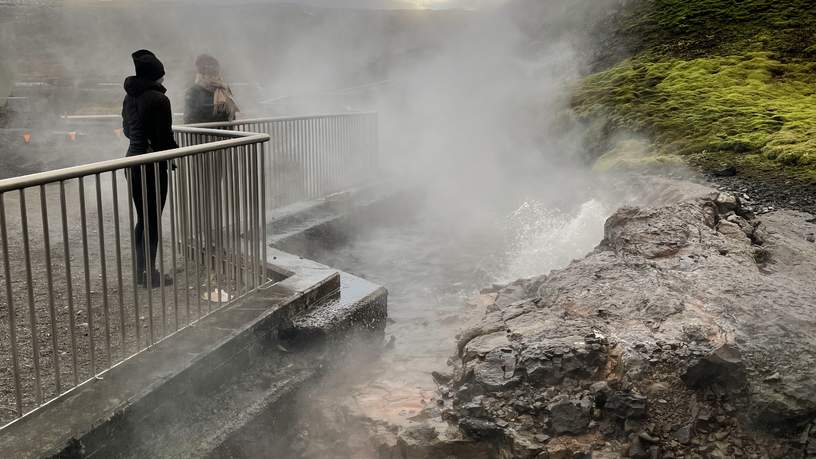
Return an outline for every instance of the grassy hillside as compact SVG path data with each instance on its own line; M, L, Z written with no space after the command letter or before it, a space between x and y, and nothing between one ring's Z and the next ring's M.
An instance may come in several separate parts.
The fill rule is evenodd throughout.
M672 162L679 155L690 162L712 168L724 162L737 164L742 169L779 170L808 180L816 177L816 3L808 0L643 0L634 3L611 21L610 50L624 48L632 51L630 57L586 78L576 92L573 105L578 114L600 128L599 154L605 154L599 163L602 167L637 166L639 162ZM646 140L645 154L636 154L616 139L630 139L633 135Z

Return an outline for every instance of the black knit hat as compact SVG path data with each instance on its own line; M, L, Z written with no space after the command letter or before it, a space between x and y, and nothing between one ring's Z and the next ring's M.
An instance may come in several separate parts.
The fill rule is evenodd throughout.
M165 72L163 64L159 60L152 52L143 49L137 51L132 54L133 61L135 66L136 76L147 80L154 81L158 80L164 76Z

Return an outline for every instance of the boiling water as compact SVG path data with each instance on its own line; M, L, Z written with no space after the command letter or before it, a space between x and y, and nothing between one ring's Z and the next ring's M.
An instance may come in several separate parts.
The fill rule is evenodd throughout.
M324 414L328 405L343 406L356 414L392 425L403 425L431 402L437 388L430 372L446 369L446 360L454 354L456 333L468 319L481 312L469 303L479 295L479 290L492 284L545 274L592 250L603 237L603 223L610 210L598 201L590 200L567 211L550 208L535 200L521 200L520 204L482 219L480 225L464 224L456 228L440 224L440 215L421 210L409 218L379 226L355 229L353 238L341 247L313 255L321 262L358 275L385 286L389 292L388 304L389 320L386 331L387 351L373 357L369 355L346 362L329 377L316 396L311 394L307 403L319 405ZM311 452L297 454L316 457L326 453L326 449L318 447ZM313 432L309 441L320 443L326 438ZM341 429L334 434L344 443L348 436ZM355 450L353 457L366 457Z

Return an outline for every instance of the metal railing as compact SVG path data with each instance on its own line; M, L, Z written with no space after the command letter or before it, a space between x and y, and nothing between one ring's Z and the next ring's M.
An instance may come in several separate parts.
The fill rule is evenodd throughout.
M174 129L182 148L41 173L0 181L0 248L3 262L0 271L0 401L0 424L14 421L220 308L268 283L265 266L266 252L267 161L264 146L270 137L264 134L200 128L180 127Z
M0 373L0 425L13 422L189 325L269 282L265 268L267 211L292 202L316 199L368 183L378 177L377 118L372 112L289 118L268 118L175 127L178 149L0 180ZM158 274L152 275L151 259ZM148 223L135 229L139 220Z
M269 202L272 207L279 207L299 201L319 199L331 194L374 182L379 176L378 118L376 113L363 112L280 118L261 118L241 120L230 122L194 124L190 127L227 129L244 132L265 133L271 137L269 145L272 160L266 166L265 172L272 179L269 191Z

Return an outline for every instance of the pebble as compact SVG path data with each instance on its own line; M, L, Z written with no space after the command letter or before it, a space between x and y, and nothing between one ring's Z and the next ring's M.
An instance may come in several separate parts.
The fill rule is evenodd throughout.
M660 439L652 436L648 433L644 431L639 433L639 438L650 443L658 443Z
M551 437L549 435L543 434L536 434L534 437L536 440L537 441L541 443L545 443L550 440Z
M654 395L662 393L667 391L669 387L665 384L660 382L655 382L657 383L652 384L646 389L646 393L653 396Z
M771 375L765 378L764 379L765 382L777 382L781 380L782 379L780 373L776 372Z
M729 436L729 432L727 431L722 431L714 434L714 438L715 436L716 440L721 441L728 437Z

